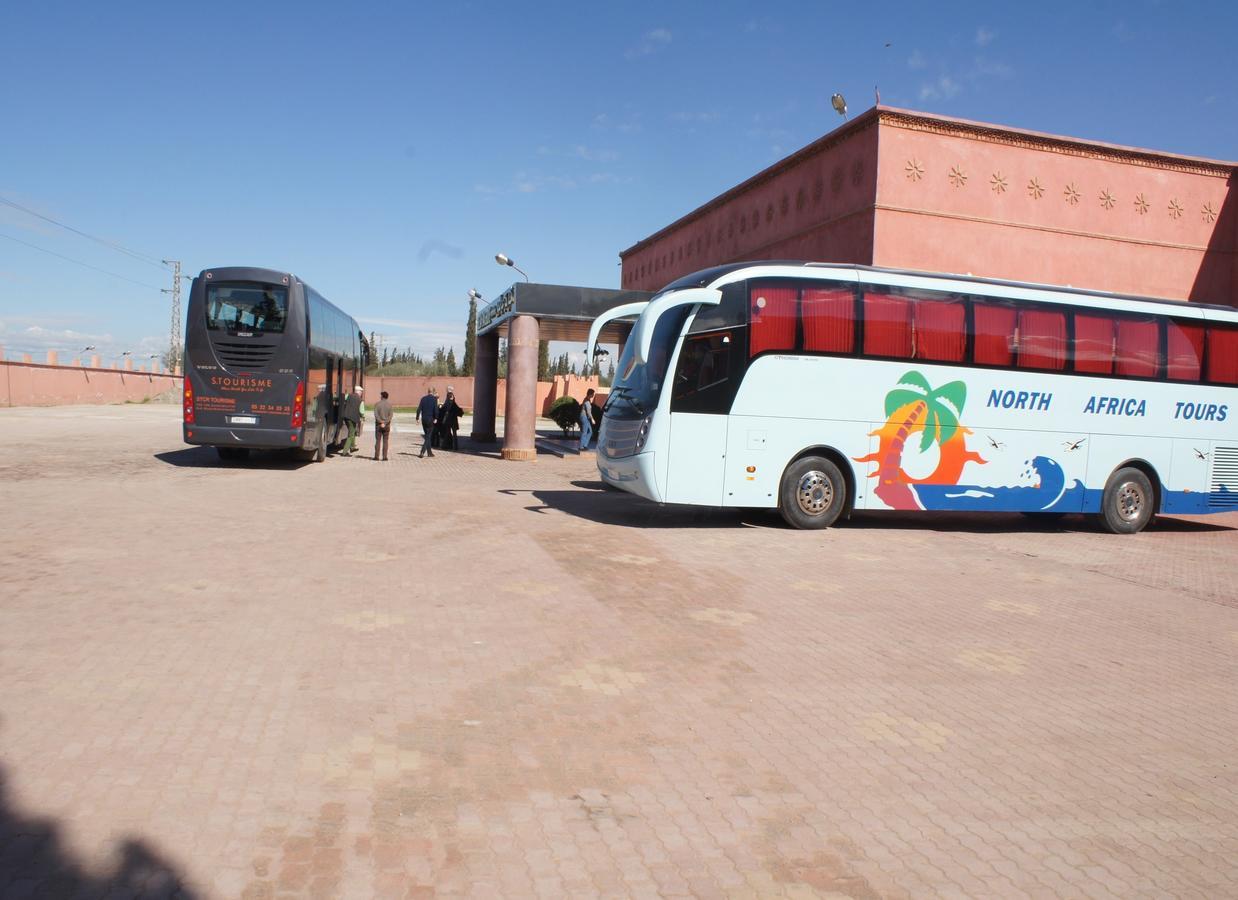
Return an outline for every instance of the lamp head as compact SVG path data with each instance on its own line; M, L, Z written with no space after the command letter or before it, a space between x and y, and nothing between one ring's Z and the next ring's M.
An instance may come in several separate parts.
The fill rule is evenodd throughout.
M482 301L482 295L475 289L469 289L468 295L472 300L477 301Z
M505 266L513 266L514 264L512 260L503 253L498 253L495 257L496 262L500 265Z

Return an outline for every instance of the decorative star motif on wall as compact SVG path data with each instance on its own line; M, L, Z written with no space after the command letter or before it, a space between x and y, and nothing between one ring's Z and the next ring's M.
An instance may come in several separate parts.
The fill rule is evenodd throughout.
M1138 214L1143 215L1147 213L1150 207L1150 205L1144 195L1141 193L1137 195L1134 201L1135 208Z
M1181 218L1184 210L1182 206L1178 203L1176 199L1172 199L1168 206L1168 212L1170 217L1175 220Z
M913 182L917 182L922 179L924 173L924 169L920 161L916 158L912 158L907 161L905 168L907 178Z
M1201 213L1204 221L1209 224L1215 222L1218 213L1212 207L1211 203L1205 203L1202 208Z
M956 188L965 186L969 176L964 171L961 165L956 165L951 168L948 178Z
M1000 194L1006 192L1008 185L1007 179L999 172L995 172L990 179L992 190L996 193Z
M1065 187L1063 194L1065 201L1072 206L1077 205L1080 199L1080 193L1072 182Z
M1100 191L1098 196L1101 206L1108 210L1113 209L1116 204L1116 199L1112 193L1107 188Z
M1038 200L1044 195L1044 189L1037 178L1033 177L1028 183L1027 188L1030 198Z

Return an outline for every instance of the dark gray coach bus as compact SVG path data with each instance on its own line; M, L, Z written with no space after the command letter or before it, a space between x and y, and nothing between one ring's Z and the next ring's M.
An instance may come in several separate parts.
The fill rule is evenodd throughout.
M184 363L183 432L186 444L214 446L223 459L243 459L251 449L288 449L322 462L329 448L347 436L340 416L344 396L363 383L367 348L357 323L294 275L261 268L232 267L204 270L193 281L188 304Z

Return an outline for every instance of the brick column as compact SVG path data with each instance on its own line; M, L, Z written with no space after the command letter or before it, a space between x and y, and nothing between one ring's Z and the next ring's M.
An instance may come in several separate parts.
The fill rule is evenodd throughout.
M537 371L539 335L538 320L532 316L520 315L512 319L509 326L507 386L505 408L505 433L501 456L507 460L530 461L536 459Z
M129 371L133 370L133 358L127 355L124 359L123 366L124 370Z
M46 361L48 365L58 365L58 354L56 350L48 350Z
M101 367L101 357L97 354L91 356L90 361L90 367L96 369Z
M487 443L496 442L495 424L497 401L498 347L499 339L498 330L484 335L478 335L475 340L475 354L473 428L470 436L472 440Z

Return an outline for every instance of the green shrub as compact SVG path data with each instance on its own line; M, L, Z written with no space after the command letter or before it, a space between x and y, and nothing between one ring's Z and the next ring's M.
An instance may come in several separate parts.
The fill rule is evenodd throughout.
M564 396L555 400L550 409L548 415L563 431L566 437L578 424L580 412L580 404L574 397Z

